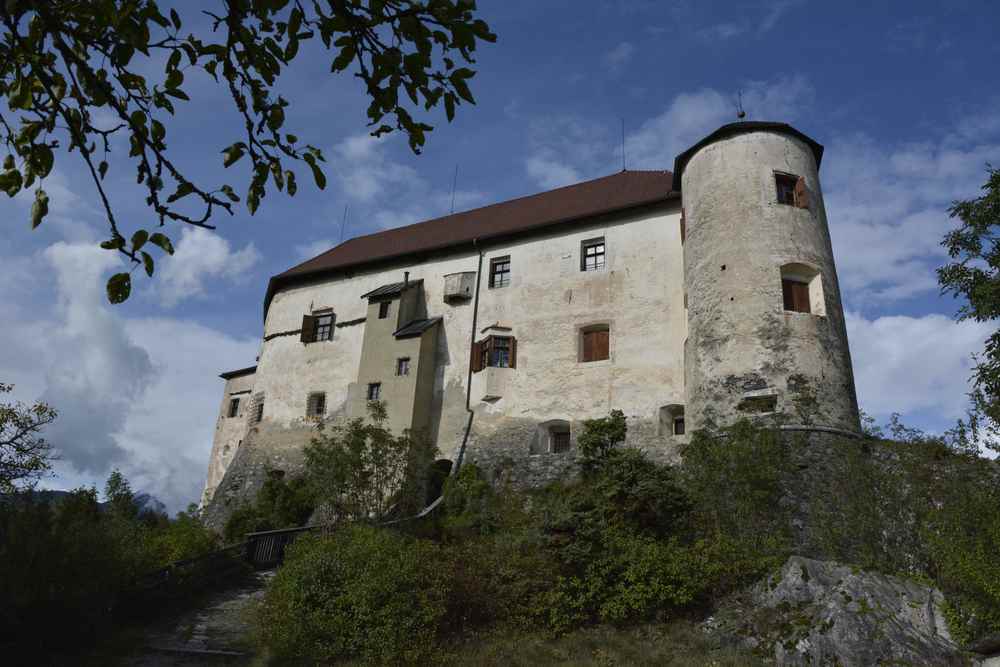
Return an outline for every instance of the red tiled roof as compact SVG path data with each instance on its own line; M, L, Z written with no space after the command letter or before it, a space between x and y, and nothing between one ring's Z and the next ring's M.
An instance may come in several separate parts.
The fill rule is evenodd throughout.
M419 253L438 250L482 240L515 235L553 225L678 198L680 194L671 191L672 174L668 171L624 171L613 175L434 219L351 239L270 279L265 304L265 314L274 292L297 279Z

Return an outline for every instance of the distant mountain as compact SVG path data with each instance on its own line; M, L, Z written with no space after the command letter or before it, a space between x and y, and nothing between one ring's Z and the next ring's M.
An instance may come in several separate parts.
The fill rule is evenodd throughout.
M167 509L164 503L154 496L144 492L134 494L133 499L140 515L147 513L167 514ZM54 504L60 502L71 493L70 491L58 490L35 490L32 493L34 499L48 504ZM10 494L0 494L0 502L17 497ZM99 503L102 509L106 507L107 503Z
M150 494L143 492L139 492L134 495L134 501L138 509L140 515L144 513L151 512L159 514L167 514L167 509L164 503Z

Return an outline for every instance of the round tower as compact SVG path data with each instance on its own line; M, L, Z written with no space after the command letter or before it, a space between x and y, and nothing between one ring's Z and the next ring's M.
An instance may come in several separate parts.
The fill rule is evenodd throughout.
M694 428L712 428L733 422L742 417L772 419L790 425L807 425L859 432L859 415L840 293L818 173L824 147L783 122L741 122L723 126L676 158L673 189L681 191L685 231L684 254L688 328L685 362L688 423Z

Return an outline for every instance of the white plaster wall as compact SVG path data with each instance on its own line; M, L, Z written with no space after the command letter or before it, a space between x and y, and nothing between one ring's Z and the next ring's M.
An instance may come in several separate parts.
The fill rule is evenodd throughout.
M206 505L211 499L229 464L233 459L241 441L245 436L254 380L253 373L229 379L225 383L223 395L217 419L205 488L202 497L202 506ZM230 400L235 397L240 399L239 411L236 417L228 417Z
M679 230L679 206L674 204L563 227L549 234L484 246L483 275L477 329L497 322L510 327L518 342L517 365L506 395L493 403L474 405L484 421L495 415L542 421L553 419L574 420L605 415L612 408L621 408L630 416L656 420L659 405L684 402L683 344L687 325L683 301L683 264ZM321 307L333 307L339 323L366 316L368 303L360 295L385 284L402 280L405 269L412 280L423 279L428 316L444 318L438 339L437 372L431 422L443 455L457 450L466 421L464 406L473 303L444 304L444 275L477 269L477 255L470 251L417 263L370 271L281 290L273 298L265 325L265 336L300 329L302 315ZM332 341L302 345L297 334L272 338L262 344L254 391L266 394L265 419L290 427L304 418L307 393L325 390L331 415L346 403L348 386L357 379L364 325L336 328ZM611 359L600 362L577 362L578 328L596 322L611 324ZM580 272L580 241L603 235L606 240L606 270L599 272ZM511 286L497 289L488 288L489 259L504 255L511 255Z

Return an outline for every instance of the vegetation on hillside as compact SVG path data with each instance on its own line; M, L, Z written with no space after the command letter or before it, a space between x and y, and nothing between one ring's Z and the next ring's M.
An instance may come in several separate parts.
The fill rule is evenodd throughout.
M0 498L0 645L9 651L43 655L48 651L70 646L81 648L112 631L115 622L131 618L135 613L154 611L166 602L162 592L143 590L144 576L175 561L203 554L219 547L218 538L203 526L193 505L173 519L161 514L140 511L127 480L116 470L108 479L102 504L95 488L79 488L52 502L29 490ZM173 594L186 582L174 581Z
M678 467L657 466L638 451L624 446L624 420L615 415L588 422L581 437L584 466L578 479L527 492L492 487L472 464L448 480L442 514L403 529L359 525L294 543L259 612L259 639L273 657L325 661L341 659L419 662L471 637L542 631L553 638L593 626L640 627L700 618L727 596L778 567L792 552L931 581L946 592L951 626L961 640L1000 630L1000 524L995 466L971 454L961 438L935 438L898 426L892 430L904 440L797 440L741 422L717 437L695 434Z

